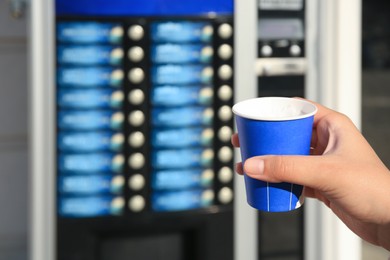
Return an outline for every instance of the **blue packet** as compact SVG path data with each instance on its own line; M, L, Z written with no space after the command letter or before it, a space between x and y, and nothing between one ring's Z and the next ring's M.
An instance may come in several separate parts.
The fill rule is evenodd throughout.
M153 190L175 190L197 188L208 188L212 186L214 177L213 171L210 169L181 169L179 170L164 170L156 171L152 172L152 186Z
M125 181L123 176L119 175L114 176L110 175L59 175L58 178L58 192L62 194L69 194L73 195L78 194L115 194L121 193L123 190Z
M62 87L120 87L122 84L124 77L124 72L120 69L105 67L62 67L57 70L57 84Z
M100 172L110 172L121 173L123 170L125 161L124 156L120 154L106 153L100 152L102 153L73 154L60 154L58 157L58 168L59 172L64 173L90 174L94 174Z
M158 44L152 45L151 50L151 59L153 63L211 63L213 56L213 49L210 45L198 44L178 44L167 43L163 44Z
M91 89L84 89L64 88L60 88L57 93L57 105L62 108L80 108L84 109L95 108L121 108L123 104L124 98L124 94L122 90L114 90L105 88Z
M213 87L191 86L169 85L160 85L158 86L153 86L151 92L151 101L152 105L157 106L182 106L195 105L208 106L213 103Z
M122 133L116 133L109 131L95 131L93 132L59 132L57 137L58 141L58 146L57 146L60 151L73 152L85 152L102 151L109 150L114 151L118 151L122 150L124 142L124 137Z
M214 158L214 151L210 148L205 149L199 148L188 148L184 149L178 149L164 150L154 149L152 152L152 167L155 169L169 169L192 168L203 168L212 167Z
M122 128L124 120L124 116L122 112L109 111L101 110L88 110L84 111L80 110L63 110L58 112L57 116L57 120L58 126L61 130L92 130L107 129L118 130Z
M57 39L59 42L74 43L106 43L117 44L121 43L123 39L124 31L121 25L117 23L88 22L61 22L57 24Z
M189 42L211 42L213 38L213 28L211 23L205 22L178 21L177 21L163 21L152 23L151 28L151 37L152 41L159 42L174 42L178 43Z
M153 211L173 211L188 210L206 207L212 205L214 195L212 190L185 190L183 191L168 191L154 192L152 195L152 199L151 203Z
M118 47L109 46L93 45L86 45L88 46L81 45L71 46L63 45L58 47L57 52L57 62L62 65L77 65L81 66L92 65L119 65L122 63L124 56L124 52L122 48Z
M192 64L183 65L169 64L165 64L151 67L151 79L153 84L157 85L172 84L176 85L187 84L204 84L209 85L212 83L213 77L214 72L211 66L198 65Z
M78 197L60 197L58 201L58 214L63 217L73 217L77 218L84 217L94 217L116 215L122 215L124 211L125 203L124 199L122 197L104 196L87 196L83 197L82 196Z
M213 142L214 133L212 128L204 128L196 127L194 128L167 128L159 129L153 128L151 134L151 143L153 147L164 147L168 148L179 147L211 146Z
M170 127L191 126L197 126L201 125L204 126L208 126L212 125L214 116L214 112L212 108L202 107L180 107L176 108L156 108L152 109L151 116L152 126Z

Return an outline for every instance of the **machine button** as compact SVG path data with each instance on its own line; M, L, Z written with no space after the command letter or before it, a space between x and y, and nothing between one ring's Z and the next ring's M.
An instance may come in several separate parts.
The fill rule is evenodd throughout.
M220 169L218 173L218 178L220 182L225 183L229 183L233 178L233 173L232 169L226 166Z
M140 105L144 102L145 98L144 92L140 89L135 89L131 91L130 91L128 95L128 101L133 105Z
M128 56L129 60L133 62L137 62L141 61L144 57L144 51L141 47L137 46L133 46L135 47L130 48L128 52Z
M138 131L131 134L130 135L128 139L128 142L130 146L134 148L138 148L145 144L145 138L143 133Z
M145 199L140 195L135 195L129 200L128 205L129 209L134 212L139 212L143 210L145 206Z
M201 179L202 183L212 183L214 178L214 171L210 169L207 169L202 172Z
M223 204L227 204L231 202L233 198L233 193L231 189L227 187L223 187L218 193L218 200Z
M219 140L223 142L227 142L230 141L231 137L233 133L232 128L227 126L224 126L220 128L218 132L218 136Z
M140 126L144 123L145 119L144 113L142 111L138 110L136 110L129 114L128 120L130 124L130 125L135 126L135 127Z
M134 25L130 27L128 31L128 37L132 40L137 41L141 40L144 36L144 30L142 26L138 25Z
M232 67L228 65L224 64L226 65L222 65L218 70L218 74L219 78L221 78L223 80L228 80L232 77L233 73Z
M218 113L218 117L220 120L225 122L231 119L233 115L231 108L229 106L225 105L226 106L222 106L219 110Z
M113 171L117 172L121 172L123 168L124 162L125 164L125 159L123 155L119 154L117 156L116 154L112 160L112 167Z
M230 59L232 57L233 51L232 47L231 46L227 44L225 44L221 45L218 49L218 55L221 59L226 60Z
M110 80L112 85L116 86L120 85L120 84L122 81L124 77L124 73L121 69L117 69L112 72L110 77L112 78Z
M301 50L300 46L294 44L294 46L293 44L290 48L290 54L293 56L300 56L301 54Z
M110 103L112 107L120 107L123 103L124 98L124 94L123 91L118 91L120 90L116 91L112 93Z
M231 148L226 146L223 146L218 152L218 158L220 161L225 163L231 161L233 157L233 153Z
M124 176L120 175L114 176L111 182L111 186L110 188L111 192L116 193L118 193L123 190L124 185L125 181L125 180Z
M118 61L122 61L124 54L124 52L122 48L117 48L113 49L110 55L111 60L113 64L117 63L113 61L115 61L120 62Z
M130 189L134 191L138 191L144 188L145 186L145 178L140 174L133 174L135 175L131 176L128 182L128 185Z
M261 55L265 57L268 57L272 55L273 53L273 48L272 50L271 46L267 45L265 45L261 47Z
M113 199L110 206L112 211L117 213L122 212L125 205L125 200L121 197L117 197Z
M228 101L232 98L233 94L232 88L231 87L227 85L224 85L220 87L218 91L218 97L223 101Z
M205 63L210 61L211 60L214 53L214 51L212 47L208 46L202 48L200 56L200 60Z
M114 113L111 117L111 128L115 129L119 129L123 125L124 119L124 114L121 112L118 112Z
M208 203L212 201L213 201L215 196L214 191L210 190L207 190L203 192L202 197L202 201L206 203Z
M121 26L117 26L113 28L112 29L110 33L110 37L111 35L112 39L115 39L114 42L120 42L122 39L124 34L124 30Z
M134 68L130 70L128 74L128 79L134 84L138 84L142 82L144 80L145 76L144 71L140 68Z
M115 150L118 150L123 147L124 139L125 139L123 134L121 133L117 133L111 137L111 148Z
M220 25L218 29L218 35L223 39L228 39L232 36L233 32L233 30L232 26L226 23L225 23L221 25Z
M145 158L143 154L139 153L135 153L130 156L128 162L129 166L134 169L141 169L145 164Z

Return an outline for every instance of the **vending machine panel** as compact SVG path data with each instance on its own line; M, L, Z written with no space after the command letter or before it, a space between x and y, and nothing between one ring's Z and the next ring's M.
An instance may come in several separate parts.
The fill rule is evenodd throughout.
M233 259L233 149L230 143L233 127L232 113L234 70L233 65L234 43L233 0L191 1L185 4L177 0L157 1L118 0L112 1L76 1L56 0L56 76L57 138L57 259L75 260L80 259Z

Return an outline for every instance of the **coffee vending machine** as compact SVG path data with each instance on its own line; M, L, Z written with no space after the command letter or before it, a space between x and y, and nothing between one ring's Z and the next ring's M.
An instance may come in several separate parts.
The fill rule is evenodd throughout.
M47 140L43 140L49 150L47 169L50 176L45 180L54 197L46 207L47 224L54 228L47 231L53 238L52 249L42 253L41 259L75 260L168 259L233 259L233 149L230 143L233 127L232 107L234 87L234 28L233 17L234 5L232 0L208 0L184 2L177 0L117 0L113 1L73 0L56 0L53 7L55 11L52 30L54 75L50 76L53 88L44 90L45 98L52 99L45 124L49 126Z

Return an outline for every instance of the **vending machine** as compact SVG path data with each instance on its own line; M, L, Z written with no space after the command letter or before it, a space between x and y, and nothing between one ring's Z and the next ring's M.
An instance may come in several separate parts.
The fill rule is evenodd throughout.
M109 1L75 0L56 0L53 7L54 11L52 34L52 62L53 67L52 89L43 93L48 99L52 98L48 142L54 154L50 173L53 195L52 207L53 215L53 259L65 260L176 259L233 259L233 149L230 143L233 127L232 107L234 87L234 28L232 0L192 1L186 3L176 0L154 1L122 0Z
M204 0L190 1L168 0L94 0L43 0L31 2L30 83L30 182L29 251L31 260L84 259L102 260L143 259L266 259L359 259L359 242L328 210L314 201L305 201L304 210L272 215L258 212L247 205L243 178L233 176L233 162L240 162L239 153L230 146L230 137L234 130L230 107L235 102L258 96L304 96L345 113L359 122L359 45L359 1L247 0Z

